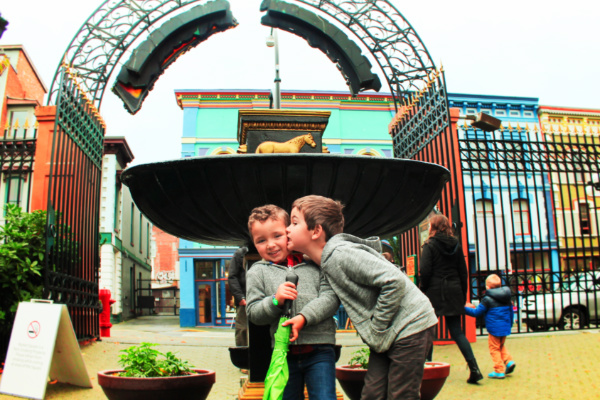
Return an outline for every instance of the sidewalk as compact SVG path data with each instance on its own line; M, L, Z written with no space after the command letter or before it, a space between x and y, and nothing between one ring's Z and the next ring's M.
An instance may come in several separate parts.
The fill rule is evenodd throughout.
M444 387L435 400L563 399L568 400L599 398L600 384L596 383L597 373L600 368L600 330L514 335L508 339L507 345L517 364L514 374L503 380L488 379L487 375L493 368L487 348L487 337L479 337L473 348L480 367L486 377L479 386L465 383L468 371L457 347L453 345L434 347L434 360L451 363L451 373ZM45 399L65 399L74 400L105 399L102 390L97 384L96 371L116 368L120 350L143 341L157 343L162 351L174 351L198 368L216 370L216 381L208 400L234 400L237 395L242 375L230 362L228 349L234 342L234 329L212 328L180 328L177 316L140 317L139 319L112 326L110 338L85 346L81 349L88 373L92 380L93 389L85 389L63 384L48 385ZM347 363L351 353L360 347L362 343L355 333L337 333L338 343L344 345L339 364ZM11 396L0 395L0 399L17 399Z

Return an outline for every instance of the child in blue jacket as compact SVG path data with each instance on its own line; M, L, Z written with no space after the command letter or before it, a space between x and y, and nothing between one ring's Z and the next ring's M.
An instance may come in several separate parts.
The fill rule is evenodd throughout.
M481 302L476 308L471 303L467 303L465 307L466 314L472 317L478 317L485 314L486 327L489 334L488 343L491 356L494 363L494 371L488 375L489 378L502 379L508 374L513 372L516 365L506 347L505 343L507 336L511 334L511 329L513 321L513 307L511 301L511 293L509 287L501 287L501 280L498 275L492 274L486 280L486 292Z

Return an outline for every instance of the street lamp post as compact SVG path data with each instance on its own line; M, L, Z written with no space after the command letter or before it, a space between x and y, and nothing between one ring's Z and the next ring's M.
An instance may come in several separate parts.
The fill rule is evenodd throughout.
M274 47L275 53L275 77L274 81L275 85L274 102L274 109L281 109L281 91L280 86L281 80L279 72L279 51L277 30L272 27L271 33L267 38L267 47Z

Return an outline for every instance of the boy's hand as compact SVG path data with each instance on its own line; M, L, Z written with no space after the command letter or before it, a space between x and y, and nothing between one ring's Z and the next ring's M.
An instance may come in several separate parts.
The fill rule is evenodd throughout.
M285 300L295 300L297 297L297 293L296 286L291 282L283 282L278 288L275 296L278 302L281 307L283 306Z
M468 302L466 302L465 306L471 308L476 308L472 303Z
M306 321L305 317L301 314L298 315L286 321L282 324L282 326L286 326L291 325L290 343L294 341L298 338L300 330L305 326L306 322Z

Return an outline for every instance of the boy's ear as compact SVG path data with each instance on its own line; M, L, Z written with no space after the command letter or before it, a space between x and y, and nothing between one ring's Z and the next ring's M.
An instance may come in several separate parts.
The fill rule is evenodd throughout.
M317 240L321 238L322 236L323 238L325 237L325 233L322 226L320 224L316 224L314 229L312 231L312 240Z

